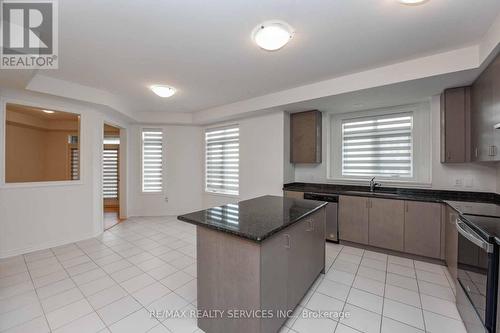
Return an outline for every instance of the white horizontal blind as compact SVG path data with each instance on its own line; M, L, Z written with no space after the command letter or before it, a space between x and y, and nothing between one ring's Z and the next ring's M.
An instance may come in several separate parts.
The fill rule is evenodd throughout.
M411 178L413 173L413 160L412 156L413 132L413 113L406 113L404 114L395 114L345 120L342 123L342 176L368 176L391 177Z
M142 188L143 192L161 192L163 189L163 167L162 163L163 157L163 133L161 129L143 129L142 134Z
M220 193L236 195L239 194L239 127L235 126L223 128L207 130L205 134L206 150L206 191Z
M71 180L79 180L79 149L77 148L72 148L70 149L71 153L70 159L71 163L70 169L71 176Z
M118 198L118 148L105 148L103 154L103 197L106 199L114 199Z

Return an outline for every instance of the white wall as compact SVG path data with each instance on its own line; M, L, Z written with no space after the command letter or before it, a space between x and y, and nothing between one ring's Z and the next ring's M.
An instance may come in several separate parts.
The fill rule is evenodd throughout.
M0 257L4 257L68 243L97 235L102 232L101 162L102 148L103 125L104 121L116 124L126 129L127 125L124 119L111 118L100 112L94 107L65 99L45 96L22 91L2 90L0 94L1 99L0 116ZM43 185L39 183L35 185L25 184L4 184L5 108L5 102L11 102L51 109L77 113L81 114L81 180L76 182L60 182Z
M181 126L135 125L131 128L129 137L131 158L128 176L129 190L129 216L153 216L176 215L202 209L203 169L204 160L203 149L203 128L195 126ZM142 193L141 182L141 131L143 127L162 128L164 135L164 172L163 176L164 188L164 193Z
M238 197L220 195L209 193L204 193L204 207L210 207L264 195L282 195L282 188L284 180L284 151L285 145L284 140L285 116L283 112L279 112L238 120L230 124L238 124L240 129L240 193ZM208 127L217 127L226 124L216 124Z
M440 164L440 103L439 96L435 96L431 98L431 115L432 137L431 143L432 149L432 183L431 188L436 189L447 189L469 191L476 191L497 192L497 166L493 164L480 164L476 163L458 164ZM327 142L326 127L328 123L324 114L323 123L323 163L316 165L295 165L295 182L327 183L332 181L327 180L327 161L326 152ZM455 185L457 179L462 181L461 187Z

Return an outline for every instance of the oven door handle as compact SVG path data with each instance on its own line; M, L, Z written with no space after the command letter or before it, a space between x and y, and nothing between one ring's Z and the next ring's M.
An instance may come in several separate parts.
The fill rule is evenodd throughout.
M478 234L462 221L460 219L456 219L456 223L457 229L459 233L470 241L484 250L488 253L493 253L493 244L489 243L480 237Z

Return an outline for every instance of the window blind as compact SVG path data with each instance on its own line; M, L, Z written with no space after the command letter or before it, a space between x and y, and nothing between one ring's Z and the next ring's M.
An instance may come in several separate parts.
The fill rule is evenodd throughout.
M361 118L346 120L342 121L342 175L353 176L407 177L408 178L412 177L413 169L412 148L413 116L410 112L406 114L396 114L381 116Z
M206 131L205 135L206 149L206 191L220 193L237 195L239 192L239 127L226 127L228 128L211 129Z
M142 188L143 192L161 192L163 188L162 184L163 184L162 160L163 154L163 132L159 129L144 129L142 132Z
M77 148L71 148L70 150L71 154L70 159L70 172L71 180L79 180L79 149Z
M106 199L114 199L118 198L118 148L105 148L103 152L103 197Z

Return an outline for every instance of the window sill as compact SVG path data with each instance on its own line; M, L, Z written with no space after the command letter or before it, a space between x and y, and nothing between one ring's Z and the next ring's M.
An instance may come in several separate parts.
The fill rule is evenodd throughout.
M224 193L209 191L205 190L205 194L216 196L226 197L235 198L239 198L239 194L232 194Z
M75 180L71 181L54 181L32 182L28 182L8 183L4 183L0 185L0 188L6 189L27 188L50 187L72 186L76 186L83 185L83 181L81 180Z

